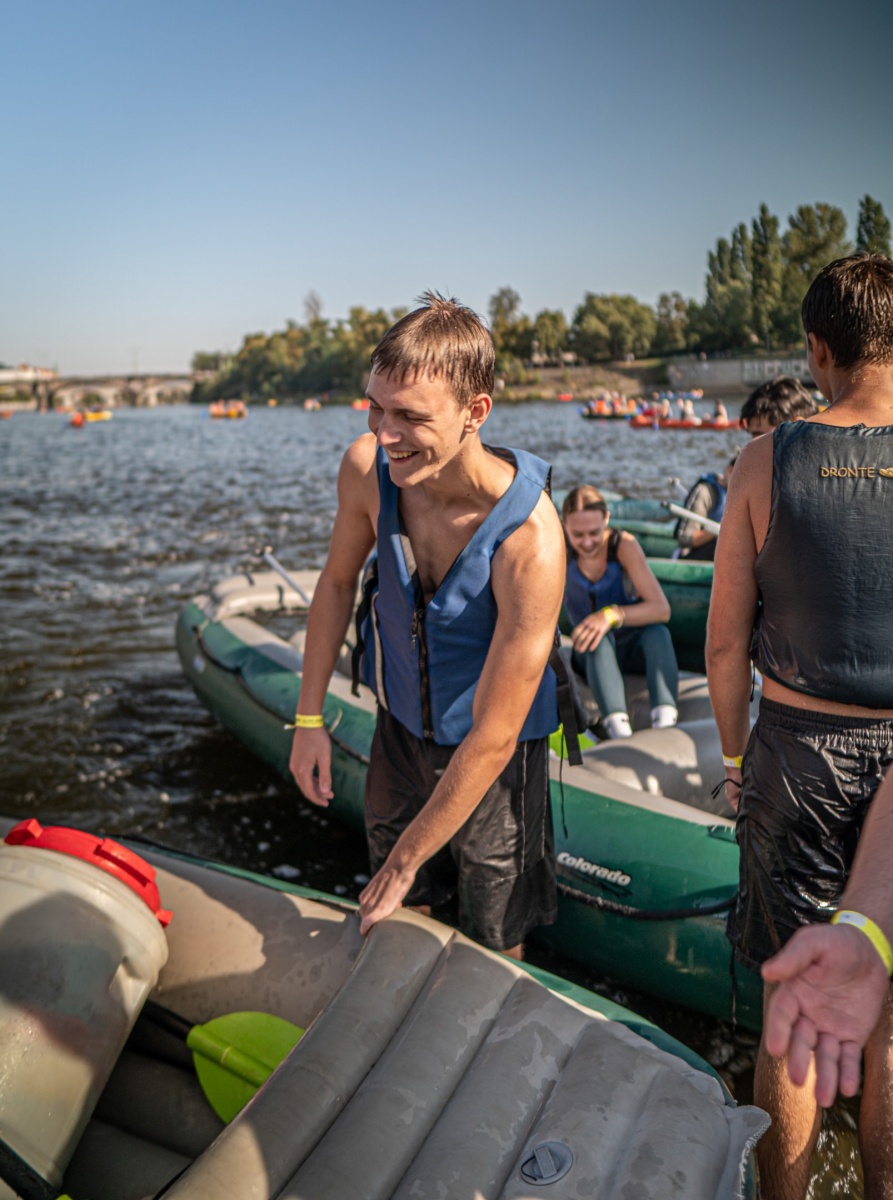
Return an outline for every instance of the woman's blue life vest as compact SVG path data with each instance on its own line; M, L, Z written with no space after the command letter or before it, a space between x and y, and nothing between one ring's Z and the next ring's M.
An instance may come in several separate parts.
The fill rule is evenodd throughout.
M592 613L610 605L631 605L641 602L639 597L630 594L626 591L623 568L616 555L621 535L620 531L612 530L608 541L608 561L605 571L598 580L592 581L584 576L574 558L569 562L567 570L564 603L566 613L572 625L576 626Z
M516 467L512 483L468 542L426 605L411 545L399 512L400 489L391 481L386 454L380 447L376 458L380 495L376 554L366 565L362 603L358 611L354 674L375 692L378 702L419 739L427 738L446 746L458 745L471 730L473 697L495 632L498 611L491 585L492 558L504 541L527 521L550 482L550 466L530 453L485 446ZM555 671L548 665L517 740L522 741L549 736L559 725Z
M779 424L773 435L773 469L770 517L764 544L753 565L760 598L750 655L763 675L793 690L823 700L880 709L893 706L893 427L832 426L806 421Z

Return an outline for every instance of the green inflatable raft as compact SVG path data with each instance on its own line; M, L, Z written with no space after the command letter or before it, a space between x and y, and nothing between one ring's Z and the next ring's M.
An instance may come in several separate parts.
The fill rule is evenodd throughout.
M732 1017L752 1029L761 1023L761 983L755 974L737 966L733 979L724 923L737 886L738 855L730 809L710 795L724 768L703 676L691 675L681 681L680 725L668 730L639 729L630 740L603 743L585 752L582 767L554 757L551 788L560 889L558 922L536 936L583 966L625 985L720 1018ZM177 622L177 648L183 667L200 700L247 748L288 778L292 720L300 690L304 632L300 628L286 639L269 628L269 622L301 624L306 601L278 575L272 572L227 578L185 607ZM333 741L333 816L362 833L364 782L375 718L375 698L368 692L352 696L346 645L325 702L324 717ZM712 568L709 564L652 563L671 601L681 666L691 669L703 661L704 622ZM634 730L647 716L647 696L629 695ZM291 578L311 596L318 572L301 572Z

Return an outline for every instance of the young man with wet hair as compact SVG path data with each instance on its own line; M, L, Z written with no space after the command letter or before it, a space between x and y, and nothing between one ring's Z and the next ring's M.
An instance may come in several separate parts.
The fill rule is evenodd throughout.
M893 754L893 425L893 262L879 255L857 255L831 263L814 279L801 308L811 372L830 407L808 419L781 424L771 437L756 437L741 453L732 478L716 554L707 648L709 689L722 744L728 800L738 812L736 832L741 854L739 892L727 927L736 958L757 971L803 925L832 919L840 902L867 809ZM763 1041L758 1052L754 1100L771 1114L774 1124L757 1148L762 1194L768 1200L805 1197L820 1117L812 1087L792 1084L785 1061L771 1057ZM867 1197L888 1196L893 1182L893 1011L888 1004L866 1048L866 1071L859 1130ZM751 659L764 677L758 723L750 730ZM775 984L767 981L764 997L770 1002Z
M816 401L799 380L791 376L779 376L760 385L751 392L740 411L740 424L753 438L771 431L783 422L803 419L819 412Z
M477 315L457 302L427 292L420 307L400 320L374 349L368 389L370 431L348 447L338 474L338 505L329 552L311 605L291 767L303 795L324 807L332 796L330 740L322 722L323 700L353 612L358 576L372 548L377 547L376 567L362 605L360 674L376 693L379 707L366 788L366 823L373 877L360 896L362 933L405 903L429 909L458 897L460 928L486 946L519 956L528 931L555 918L556 902L546 736L558 726L555 677L548 665L564 591L564 541L558 516L548 493L549 467L530 453L485 447L480 434L492 407L494 359L493 341Z

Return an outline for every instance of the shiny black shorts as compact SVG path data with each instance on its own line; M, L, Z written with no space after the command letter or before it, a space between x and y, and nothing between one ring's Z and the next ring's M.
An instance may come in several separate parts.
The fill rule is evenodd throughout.
M532 928L553 923L556 917L554 845L549 797L548 746L546 738L519 743L511 760L458 833L418 871L414 885L404 902L409 905L430 905L438 911L457 899L459 929L490 949L505 950L523 942ZM371 750L365 797L365 817L372 872L378 871L403 830L422 809L450 761L455 749L418 739L386 710L380 708Z
M735 833L741 852L739 892L728 921L728 935L738 960L755 970L777 951L801 925L831 920L851 868L861 828L874 793L893 758L893 720L854 718L802 710L763 699L743 760L743 779Z

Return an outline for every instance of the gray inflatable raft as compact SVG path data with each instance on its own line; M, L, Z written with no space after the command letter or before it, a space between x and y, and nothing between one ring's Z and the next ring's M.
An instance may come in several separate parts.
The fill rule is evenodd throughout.
M402 910L362 939L351 907L314 898L304 890L153 852L162 900L175 914L167 933L170 953L153 997L194 1023L240 1009L274 1013L308 1030L242 1112L225 1128L211 1113L189 1068L129 1049L122 1055L66 1174L64 1183L73 1200L147 1200L162 1191L166 1200L385 1200L529 1200L534 1197L715 1200L743 1196L751 1148L769 1122L759 1109L733 1106L715 1075L651 1043L598 1011L602 999L556 979L559 995L518 965L411 911Z

